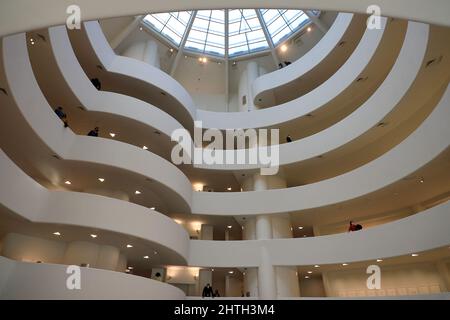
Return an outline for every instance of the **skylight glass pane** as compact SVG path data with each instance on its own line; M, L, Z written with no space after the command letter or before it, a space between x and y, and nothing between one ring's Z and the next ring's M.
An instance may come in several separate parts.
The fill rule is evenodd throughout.
M182 38L185 32L191 16L193 12L189 11L184 11L182 12L176 12L164 13L150 14L146 16L143 20L146 24L150 26L153 30L157 32L177 46L179 46Z
M236 56L250 53L254 51L266 49L269 47L256 14L256 11L252 9L235 9L233 10L229 10L229 56ZM249 47L249 41L254 42L261 42L257 47Z
M225 21L225 9L220 10L201 10L197 11L190 30L186 40L185 49L204 54L210 54L223 57L226 51L225 44L225 23L228 23L228 54L231 57L269 49L269 45L257 14L257 10L261 13L262 19L273 44L277 45L305 26L309 21L308 16L300 10L274 9L228 9L228 22ZM167 13L149 14L143 20L153 30L169 40L173 44L179 46L186 32L187 27L194 11L180 11ZM314 14L320 15L320 11L315 11Z
M265 9L259 10L260 11L267 26L267 28L274 44L276 45L284 40L288 37L293 33L299 30L306 24L309 22L309 18L307 16L303 11L299 10L293 10Z
M193 49L202 53L211 54L213 55L224 56L225 52L225 10L201 10L198 11L193 23L192 28L188 36L186 46L187 49Z

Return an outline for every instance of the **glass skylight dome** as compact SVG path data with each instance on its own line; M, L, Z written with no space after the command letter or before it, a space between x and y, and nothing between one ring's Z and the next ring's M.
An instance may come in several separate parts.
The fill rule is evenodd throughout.
M150 29L169 41L173 46L182 47L184 51L222 58L230 58L270 50L303 29L310 21L309 16L300 10L272 9L222 9L220 10L204 10L175 12L152 14L146 15L143 21ZM321 11L312 11L309 13L318 16Z

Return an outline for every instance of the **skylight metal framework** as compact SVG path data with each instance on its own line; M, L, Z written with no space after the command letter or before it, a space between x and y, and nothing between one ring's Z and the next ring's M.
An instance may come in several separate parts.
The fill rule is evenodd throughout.
M275 47L287 39L293 34L300 30L311 21L307 14L300 10L272 9L222 9L218 10L203 10L150 14L144 17L143 22L155 32L167 39L181 51L196 53L202 55L228 59L260 52L270 51L274 54Z

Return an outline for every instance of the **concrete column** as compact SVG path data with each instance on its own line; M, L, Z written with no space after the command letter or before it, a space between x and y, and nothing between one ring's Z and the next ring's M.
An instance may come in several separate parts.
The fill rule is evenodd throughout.
M117 270L120 258L120 252L118 248L112 246L100 245L94 243L82 241L75 241L68 244L64 257L63 263L69 265L88 265L89 267L110 270Z
M243 240L255 240L256 238L256 219L253 217L248 217L243 227Z
M270 257L265 247L261 247L261 257L260 264L258 270L258 288L259 298L265 300L272 300L276 298L277 294L275 269L270 260Z
M127 267L127 256L122 253L120 253L118 261L116 268L116 271L121 272L125 272L125 271Z
M99 245L94 244L89 242L81 241L75 241L68 244L67 249L65 253L64 260L64 264L71 265L83 265L95 268L96 267L97 259L99 251Z
M277 297L281 298L292 297L300 297L300 291L298 278L297 267L289 267L283 266L281 267L276 267L275 269L276 275Z
M293 233L291 221L290 216L289 214L279 214L275 215L272 215L272 220L273 238L276 239L287 238L291 238L293 237Z
M314 15L311 11L304 11L304 12L308 17L314 25L316 25L319 30L323 33L325 34L328 30L329 29L327 25L318 17Z
M148 40L146 44L146 45L143 57L143 61L148 63L153 66L157 68L160 68L160 62L158 50L158 46L156 42L152 40Z
M447 292L450 291L450 273L446 263L444 262L446 261L438 261L436 265L438 271L446 287L447 288L445 288Z
M244 273L244 297L245 295L246 297L248 292L250 297L256 297L259 295L258 292L258 268L247 268Z
M160 68L160 66L157 41L152 40L148 40L146 41L142 41L133 43L127 48L126 48L122 54L124 56L145 62L157 68Z
M260 215L256 216L256 239L259 240L273 239L272 225L271 216L269 215Z
M131 32L135 30L139 25L143 17L144 16L136 16L133 20L132 22L119 32L119 34L112 39L111 44L112 49L116 49L122 42L126 38L131 34Z
M297 271L295 267L274 267L271 263L270 258L265 248L263 248L261 254L261 263L258 269L257 274L258 291L260 299L272 299L276 297L294 297L299 296L299 287ZM249 218L244 226L243 238L246 240L260 240L282 238L292 238L293 234L290 216L286 214L280 215L259 215L254 218ZM272 176L265 176L256 174L244 181L243 188L255 191L261 191L271 189L286 188L287 184L281 172L280 174ZM248 273L244 277L245 288L254 288L255 284L251 282L256 280ZM252 185L248 180L252 179Z
M331 297L333 296L333 292L329 281L328 273L326 272L322 272L322 277L323 285L326 297Z
M98 257L97 256L96 268L104 269L109 270L116 270L117 267L119 262L120 252L118 248L112 246L106 245L101 245L103 246L99 246Z
M239 99L238 103L240 111L251 111L257 109L253 102L253 92L252 88L254 80L259 76L259 67L256 61L249 61L245 67L241 75L239 82L239 89L238 91Z
M213 240L213 227L212 225L202 224L201 226L200 239L203 240Z

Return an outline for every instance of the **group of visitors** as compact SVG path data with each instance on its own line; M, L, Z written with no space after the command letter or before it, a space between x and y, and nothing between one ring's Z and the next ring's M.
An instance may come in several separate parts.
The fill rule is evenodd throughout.
M289 61L284 61L282 64L281 61L278 65L279 69L281 69L285 66L288 66L292 63ZM284 66L283 64L284 62Z
M212 297L212 298L216 297L220 297L219 291L216 289L214 292L213 289L209 283L207 283L203 290L202 294L202 298L208 297Z
M61 106L58 106L54 111L59 118L63 121L64 125L65 128L69 127L67 114L66 114ZM99 79L98 78L94 78L90 80L93 85L97 90L101 90L101 83ZM88 134L88 136L98 136L98 132L99 130L97 126L95 129L90 131Z

